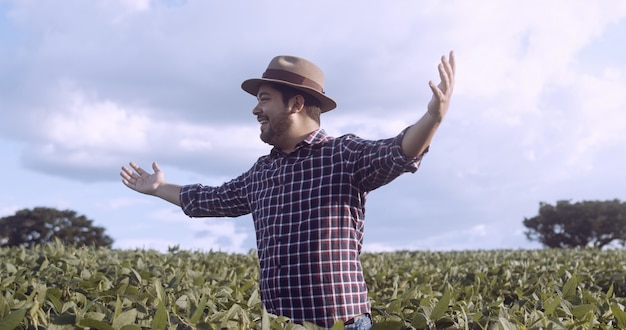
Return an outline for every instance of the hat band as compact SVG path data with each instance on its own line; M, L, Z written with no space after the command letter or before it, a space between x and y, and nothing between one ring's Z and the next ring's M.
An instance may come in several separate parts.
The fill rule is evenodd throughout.
M279 80L294 84L299 85L305 86L313 89L323 94L324 94L323 87L316 82L310 79L295 73L283 70L277 69L267 69L263 74L262 78Z

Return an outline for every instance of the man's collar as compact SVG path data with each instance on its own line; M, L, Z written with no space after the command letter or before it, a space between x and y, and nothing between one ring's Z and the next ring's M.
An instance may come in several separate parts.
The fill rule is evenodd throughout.
M305 139L300 142L295 146L294 151L299 149L306 145L310 146L321 143L326 141L330 138L324 130L319 128L309 134ZM269 154L276 155L284 155L284 152L283 152L274 146Z
M327 140L328 136L324 130L320 128L318 128L318 129L312 132L301 142L298 145L305 143L306 144L311 145L323 142Z

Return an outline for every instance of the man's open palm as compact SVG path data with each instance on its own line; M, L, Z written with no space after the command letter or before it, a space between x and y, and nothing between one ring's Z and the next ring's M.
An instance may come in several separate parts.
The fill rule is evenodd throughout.
M451 51L447 59L444 55L441 59L441 62L438 66L440 81L439 85L435 85L433 81L429 82L433 95L428 105L428 112L436 118L443 118L447 112L454 87L455 81L455 60L454 53Z
M130 168L123 166L120 175L124 184L131 189L145 194L154 195L156 192L157 188L165 182L163 173L155 161L152 165L154 172L153 174L148 173L139 166L133 162L130 162Z

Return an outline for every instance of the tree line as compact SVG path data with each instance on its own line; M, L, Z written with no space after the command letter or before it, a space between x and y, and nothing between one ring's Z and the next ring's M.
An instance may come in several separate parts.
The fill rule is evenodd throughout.
M540 242L545 248L570 248L589 247L601 249L612 244L626 245L626 202L615 199L606 201L589 201L573 202L566 200L557 201L554 205L540 201L538 214L529 218L524 218L523 223L527 230L525 234L528 240ZM111 237L105 234L105 228L93 225L93 221L71 210L61 210L45 207L37 207L32 209L23 209L10 216L0 218L0 247L8 247L19 246L31 247L35 245L54 241L56 238L69 245L80 246L111 247L114 241Z
M541 202L539 206L539 214L533 217L524 219L523 224L527 228L526 235L529 240L541 242L547 248L563 248L592 247L600 249L612 244L626 245L626 203L615 199L607 201L589 201L573 202L566 200L557 201L555 205Z
M82 215L78 215L77 212L70 210L58 210L53 208L43 207L36 207L32 209L23 209L18 211L13 215L0 218L0 247L11 247L20 246L31 247L38 244L52 242L57 238L69 245L80 246L111 247L114 241L111 237L105 234L105 228L93 225L93 221Z

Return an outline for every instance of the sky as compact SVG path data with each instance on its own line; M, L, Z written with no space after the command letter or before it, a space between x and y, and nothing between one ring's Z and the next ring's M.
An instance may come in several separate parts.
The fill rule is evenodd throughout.
M241 81L259 77L275 55L296 55L313 61L325 71L325 92L339 103L337 109L322 115L322 128L336 137L350 132L371 140L392 137L424 115L431 92L427 81L438 81L437 63L453 49L457 58L456 84L450 108L416 174L405 174L369 195L366 208L364 251L534 249L542 246L525 238L523 220L537 215L540 202L626 199L626 2L621 0L503 1L499 0L401 1L314 1L70 0L62 1L0 0L0 217L13 215L17 210L44 207L73 210L90 219L115 240L113 248L166 250L177 245L181 249L245 253L256 247L252 218L187 218L177 206L130 190L121 183L120 168L132 160L147 169L157 160L169 183L218 185L248 170L256 160L272 148L259 140L259 125L252 113L256 99L240 89Z

